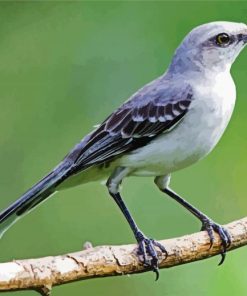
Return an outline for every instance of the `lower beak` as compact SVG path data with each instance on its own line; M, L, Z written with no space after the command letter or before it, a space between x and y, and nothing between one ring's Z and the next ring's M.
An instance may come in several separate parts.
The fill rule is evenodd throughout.
M242 37L242 41L245 43L247 43L247 34L243 34Z

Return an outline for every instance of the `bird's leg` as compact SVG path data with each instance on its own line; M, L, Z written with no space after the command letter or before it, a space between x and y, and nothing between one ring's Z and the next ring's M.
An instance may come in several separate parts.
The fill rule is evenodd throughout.
M136 239L138 244L138 254L143 262L145 266L149 266L156 274L156 281L159 277L158 262L158 255L155 247L159 248L162 253L163 251L167 257L167 252L164 246L152 239L146 237L143 233L138 227L131 215L122 198L119 192L119 185L125 175L124 168L118 168L114 173L108 180L107 185L109 193L113 198L124 215L131 228Z
M211 248L213 244L215 239L214 235L214 231L218 234L221 240L222 246L222 258L219 264L220 266L224 261L227 248L231 245L231 237L229 233L225 228L220 225L216 223L206 215L197 209L193 206L172 190L169 187L170 176L164 176L160 177L156 177L155 182L161 191L165 193L171 197L179 203L188 210L203 223L202 224L201 230L205 230L208 233L210 241L210 248Z

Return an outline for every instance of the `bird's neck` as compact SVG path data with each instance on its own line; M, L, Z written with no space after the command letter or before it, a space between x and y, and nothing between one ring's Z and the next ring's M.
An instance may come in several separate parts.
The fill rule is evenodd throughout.
M190 73L194 73L194 76L195 75L199 74L205 76L212 76L217 75L222 72L230 74L231 64L232 63L226 63L222 61L219 60L216 62L208 60L207 59L207 63L203 62L203 61L202 57L198 58L199 59L192 57L194 56L189 53L183 52L183 54L180 53L180 50L177 50L168 69L167 73L169 76L178 75L187 75Z

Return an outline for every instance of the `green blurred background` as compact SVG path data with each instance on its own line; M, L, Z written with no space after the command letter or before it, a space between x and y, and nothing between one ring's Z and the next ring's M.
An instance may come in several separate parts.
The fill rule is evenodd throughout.
M101 2L34 2L0 2L0 9L0 155L1 209L6 207L59 162L71 147L137 89L162 73L168 65L174 50L184 36L196 25L217 20L247 22L247 2ZM0 242L1 261L58 254L79 250L85 241L91 241L94 245L132 243L134 239L126 222L102 184L89 184L61 192L15 225ZM190 201L220 223L226 223L247 215L246 177L247 121L246 115L247 105L246 85L247 73L247 49L238 59L231 70L237 85L238 99L234 115L227 131L217 148L206 159L195 165L173 175L172 186ZM160 281L154 282L154 273L92 280L74 283L54 288L53 295L127 295L132 296L151 295L247 295L247 256L246 247L229 254L223 267L217 267L219 257L162 271ZM154 186L151 178L131 178L125 181L123 192L124 198L141 228L146 234L157 239L174 237L199 230L200 224L180 206L160 193ZM7 295L36 295L31 290Z

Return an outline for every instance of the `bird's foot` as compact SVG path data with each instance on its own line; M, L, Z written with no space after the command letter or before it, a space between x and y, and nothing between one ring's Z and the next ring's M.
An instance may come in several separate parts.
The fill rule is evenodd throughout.
M150 267L156 275L156 281L158 280L159 276L158 258L158 254L156 248L154 247L157 247L161 252L165 254L166 258L168 254L165 248L165 247L158 242L152 239L147 238L142 232L138 232L136 236L138 244L138 250L137 252L140 257L140 259L143 263L145 267L146 266Z
M222 250L221 255L222 257L218 265L220 265L224 262L226 255L227 248L230 247L231 243L231 237L229 233L225 228L220 225L216 223L212 220L206 217L207 218L204 218L202 222L202 226L201 231L207 231L208 234L210 239L210 249L211 249L213 245L215 240L214 231L218 234L221 240Z

